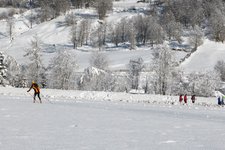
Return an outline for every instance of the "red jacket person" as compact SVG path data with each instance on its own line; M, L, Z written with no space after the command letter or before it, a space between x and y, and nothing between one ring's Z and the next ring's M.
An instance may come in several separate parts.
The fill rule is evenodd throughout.
M35 103L36 99L36 97L37 95L40 101L41 104L42 102L40 96L40 89L38 85L38 84L33 81L32 80L32 84L30 88L27 92L29 92L32 88L34 91L34 95L33 99L34 97L33 103Z

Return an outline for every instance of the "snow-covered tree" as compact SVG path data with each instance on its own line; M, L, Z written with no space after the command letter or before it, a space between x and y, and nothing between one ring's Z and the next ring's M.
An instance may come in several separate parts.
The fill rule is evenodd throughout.
M5 54L1 52L0 53L0 85L9 85L17 87L21 87L21 81L19 77L21 74L21 69L17 62L12 57Z
M215 66L214 65L214 70L219 74L222 81L225 81L225 64L224 60L221 60L217 61L217 62Z
M122 18L119 22L114 25L113 24L115 23L111 23L111 26L109 28L111 29L108 31L111 31L109 35L110 35L109 39L117 46L120 44L118 43L123 43L128 41L129 39L129 32L130 34L129 27L129 19L125 18Z
M27 67L27 78L30 83L33 80L42 84L43 85L44 85L46 81L44 80L45 74L45 72L41 57L41 50L42 52L41 46L41 42L37 35L32 38L34 38L31 42L31 48L27 49L25 54L24 57L29 57L30 62Z
M84 70L84 73L80 78L78 82L78 86L80 90L85 90L102 91L114 91L116 83L116 81L114 77L111 73L112 72L107 72L104 70L93 67L89 67Z
M71 34L72 37L71 40L75 45L76 42L76 45L83 46L83 44L88 44L90 34L91 24L91 20L89 19L83 19L85 20L81 20L77 25L77 21L76 20L76 24L72 25Z
M64 89L68 90L69 89L74 89L76 84L75 81L75 74L78 67L76 60L76 58L74 54L65 50L60 50L55 57L51 60L50 67L50 73L48 81L49 81L49 85L51 88Z
M64 13L68 10L69 10L70 3L69 0L38 0L38 3L41 9L41 15L42 21L46 21L46 20L54 18L58 16L62 13Z
M193 29L193 30L189 39L190 44L193 46L194 50L196 50L198 46L202 45L203 43L203 35L204 37L203 31L199 28L201 27L195 26Z
M77 19L75 15L76 14L70 13L66 15L65 18L65 22L67 26L72 26L77 24Z
M73 24L71 28L70 34L71 36L71 41L73 44L73 48L76 49L78 44L78 38L77 25L75 24Z
M129 34L128 38L130 45L130 50L132 50L136 49L136 33L133 23L130 23L129 26Z
M0 52L0 85L4 85L3 86L5 85L6 71L7 71L6 66L4 63L4 59L5 59L4 55Z
M138 89L139 85L140 72L141 72L144 67L143 60L142 58L135 58L137 59L132 59L130 60L128 65L129 73L129 78L131 85L131 89Z
M168 89L169 89L169 85L171 81L172 74L174 66L174 60L172 51L165 45L161 45L163 46L158 46L158 47L154 49L152 55L153 55L152 68L153 71L155 75L154 74L155 80L150 82L154 83L153 84L155 88L157 94L161 94L165 95Z
M193 94L201 96L213 96L215 89L218 89L220 84L219 83L219 75L215 72L209 71L211 72L194 73L193 73L188 76L189 84L189 93L190 91L192 95Z
M103 45L105 44L106 39L107 23L105 22L100 22L96 29L91 33L91 39L92 45L99 48L99 50L102 50L103 49Z
M108 68L108 60L106 56L102 53L98 52L93 52L91 56L89 61L90 65L90 66L104 70L107 70Z
M225 13L222 13L220 10L216 9L218 10L211 14L211 15L209 19L209 25L211 30L212 36L212 38L219 42L219 41L223 42L225 39L225 24L224 26L225 22L224 15Z

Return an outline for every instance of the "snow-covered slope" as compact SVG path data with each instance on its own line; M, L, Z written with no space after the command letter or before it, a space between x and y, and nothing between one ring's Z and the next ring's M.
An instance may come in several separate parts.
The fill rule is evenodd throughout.
M15 23L14 28L13 39L14 40L10 41L7 31L7 24L6 20L0 20L1 31L0 32L0 51L4 51L9 55L15 58L19 64L26 64L29 59L23 57L26 49L30 48L30 44L33 36L37 35L42 42L42 47L43 51L42 56L44 63L47 66L57 50L67 49L75 53L77 57L77 62L79 66L79 71L83 71L83 69L89 67L89 59L91 52L99 49L87 46L79 47L77 51L72 49L72 44L70 41L70 27L64 25L65 16L61 16L55 19L39 24L34 24L32 29L29 28L29 22L27 19L30 13L30 11L23 12L25 13L15 15ZM224 55L225 51L223 43L218 43L207 40L205 40L203 45L199 47L197 51L181 64L181 66L184 70L189 72L194 71L202 71L212 69L217 60L222 59ZM109 46L105 51L101 52L108 56L109 62L109 68L114 69L124 69L128 63L130 59L138 57L142 57L145 63L151 62L151 48L146 46L142 47L137 47L137 50L131 51L128 48L120 47L117 48ZM108 14L106 20L109 23L115 23L123 17L131 17L140 13L145 9L149 7L147 3L139 3L135 0L125 0L116 2L114 2L114 7L113 11ZM95 25L98 21L98 17L93 9L78 9L71 11L78 15L76 16L80 19L83 17L91 16L92 24ZM178 61L187 54L184 52L176 52L175 55ZM0 9L0 12L6 11L6 9Z
M206 39L203 44L199 47L198 47L197 51L193 53L190 57L181 64L181 66L184 70L188 72L197 71L202 72L206 71L211 70L215 67L214 66L218 60L224 60L225 54L225 44L223 43L214 42L207 39Z

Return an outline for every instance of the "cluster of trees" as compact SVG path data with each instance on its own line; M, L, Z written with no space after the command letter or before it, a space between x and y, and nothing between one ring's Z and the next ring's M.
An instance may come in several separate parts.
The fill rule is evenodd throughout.
M70 14L66 15L66 22L72 26L71 33L71 41L75 48L80 45L87 44L101 48L108 42L113 43L117 46L122 43L129 42L130 49L134 49L139 45L151 44L152 46L155 44L162 44L164 40L175 40L182 43L181 35L182 36L185 29L189 30L189 40L194 50L195 49L202 44L202 37L206 35L217 41L224 41L225 37L225 19L224 21L225 10L223 6L225 5L225 1L221 0L210 1L206 0L199 0L201 1L192 0L188 1L184 0L160 0L160 2L151 4L149 9L138 15L131 18L122 18L117 22L108 22L102 21L98 26L93 29L91 26L91 19L86 19L80 20L76 18L74 14ZM27 3L28 8L41 8L37 9L38 13L31 13L29 19L31 29L33 22L44 21L52 19L67 12L71 9L71 6L75 6L75 8L82 8L86 6L94 7L98 13L99 19L104 19L108 11L112 10L113 6L113 0L30 0L29 2L22 0L6 0L0 1L6 5L12 5L12 6L24 3ZM13 19L10 15L8 19L9 29L9 34L12 35Z
M12 57L8 56L1 52L0 53L0 85L4 86L6 85L10 85L18 87L22 87L26 86L25 83L25 79L21 72L22 70L22 69Z
M26 50L26 54L24 56L29 58L30 60L28 64L24 66L19 66L12 58L5 62L3 55L0 55L0 77L5 79L4 84L1 80L1 85L8 84L17 87L24 87L29 86L32 80L38 81L39 84L43 87L68 90L69 89L105 91L118 91L127 92L132 89L143 90L147 93L156 94L175 94L186 93L204 96L210 96L217 87L221 77L224 81L224 72L225 63L221 61L214 67L218 72L195 73L189 74L185 74L176 68L176 63L174 59L173 52L165 45L156 46L152 51L152 55L153 61L149 64L144 64L142 58L137 58L129 60L127 67L127 72L120 73L112 72L108 69L108 58L102 53L94 51L89 60L90 67L86 68L82 74L78 73L77 70L79 66L76 61L76 56L71 51L63 50L58 51L48 67L44 67L41 57L42 43L36 35L31 43L30 49Z
M225 21L223 17L225 15L225 11L223 7L225 4L224 0L208 1L200 1L192 0L188 1L182 0L179 1L175 0L162 1L162 3L152 4L149 10L132 17L133 18L122 18L117 22L114 21L112 22L101 21L98 26L93 29L90 25L91 21L92 20L84 19L81 21L76 21L75 27L71 28L73 35L73 44L76 45L88 44L99 47L101 49L107 42L114 43L117 47L122 43L129 43L130 49L135 49L136 46L150 44L153 46L155 44L162 44L166 40L175 40L179 42L183 42L181 36L188 33L189 41L193 49L196 50L198 46L202 44L202 40L204 36L208 36L208 37L217 41L224 41L225 25L224 27ZM107 10L104 10L103 15L98 11L102 11L97 9L99 14L100 19L104 18ZM106 7L108 11L112 8L111 4ZM101 3L101 9L105 4L99 0L98 3ZM91 6L98 6L97 1ZM183 32L184 30L188 30L188 32ZM70 17L75 16L70 14Z
M163 7L163 9L160 14L161 24L165 30L168 34L169 35L170 30L166 29L173 24L175 25L174 28L178 28L179 24L183 25L186 28L198 26L206 30L207 30L207 32L211 38L216 40L217 41L224 41L224 35L225 30L224 21L225 8L224 10L225 1L223 0L191 0L185 1L187 0L161 0L164 2L159 4ZM156 7L158 6L153 6L152 9L154 13L155 15L157 10Z

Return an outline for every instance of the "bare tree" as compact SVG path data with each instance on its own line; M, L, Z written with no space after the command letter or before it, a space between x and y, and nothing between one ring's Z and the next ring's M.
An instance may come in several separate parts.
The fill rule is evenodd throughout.
M77 24L73 24L71 28L70 35L71 33L71 41L73 44L73 48L76 49L78 44L78 37L77 28Z
M79 31L78 41L81 47L85 42L86 46L88 44L88 40L90 35L91 24L91 20L85 19L81 21L79 25L79 29L78 33Z
M132 21L131 20L128 26L129 26L129 35L128 40L130 44L130 50L132 50L136 49L136 31L134 25Z
M71 26L77 23L77 20L75 14L71 13L70 13L66 15L65 18L65 22L67 26Z
M13 18L11 17L9 17L7 21L8 31L9 37L11 42L13 40L13 36L14 24L15 24Z
M41 17L42 19L40 20L45 21L49 19L52 19L58 16L62 13L64 13L70 8L70 4L69 0L39 0L38 2L41 8Z
M107 11L111 10L113 5L112 0L96 0L96 2L94 2L94 6L97 11L98 15L99 15L99 19L102 19L100 20L104 19L105 15L106 16Z
M114 25L112 25L114 23L112 23L111 22L111 26L109 26L110 30L108 31L111 31L110 34L109 40L110 38L112 42L113 42L117 47L119 43L121 43L125 42L129 40L129 36L130 32L129 27L129 20L125 18L122 18L119 22Z

